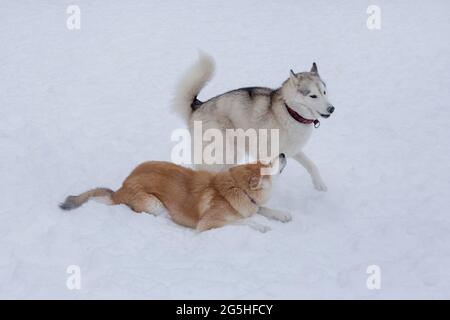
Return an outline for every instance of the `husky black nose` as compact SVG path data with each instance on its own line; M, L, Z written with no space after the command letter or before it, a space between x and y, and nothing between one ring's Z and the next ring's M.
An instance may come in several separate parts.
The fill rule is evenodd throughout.
M327 109L327 110L330 114L334 112L335 108L334 106L329 106Z
M282 153L278 156L281 158L286 158L285 154L283 153Z

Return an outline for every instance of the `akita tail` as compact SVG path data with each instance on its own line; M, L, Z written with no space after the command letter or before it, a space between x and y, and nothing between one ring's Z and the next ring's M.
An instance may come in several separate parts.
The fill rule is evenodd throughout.
M89 190L77 196L68 196L63 203L60 204L59 207L64 210L71 210L79 207L86 202L92 198L96 200L110 205L115 204L113 197L114 193L111 189L105 188L94 188L96 189Z
M205 53L200 52L198 61L188 70L180 80L177 87L172 105L173 109L187 122L189 119L192 112L202 104L197 98L197 96L201 90L212 77L214 73L215 65L213 58Z

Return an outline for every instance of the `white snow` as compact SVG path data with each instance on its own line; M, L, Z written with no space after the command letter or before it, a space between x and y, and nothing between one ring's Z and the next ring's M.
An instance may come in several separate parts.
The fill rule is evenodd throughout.
M0 3L0 238L0 298L278 298L450 298L450 199L449 18L449 1L347 1L332 6L329 1L140 1L4 1ZM145 160L170 160L170 133L186 125L168 110L177 79L195 60L199 48L216 57L217 75L199 96L201 100L240 86L279 86L290 70L305 71L316 61L337 111L316 130L305 151L317 163L329 188L325 194L314 190L306 171L292 159L275 186L271 207L291 211L294 221L284 224L255 217L273 229L264 235L244 226L231 226L199 234L177 225L165 218L134 214L125 206L110 207L92 201L76 211L62 212L56 205L67 196L97 186L117 188L133 167ZM66 29L67 5L76 3L81 9L81 31ZM367 7L373 3L381 8L382 30L366 29ZM81 269L81 291L66 288L67 267L75 264ZM381 290L369 290L366 286L368 265L381 267Z

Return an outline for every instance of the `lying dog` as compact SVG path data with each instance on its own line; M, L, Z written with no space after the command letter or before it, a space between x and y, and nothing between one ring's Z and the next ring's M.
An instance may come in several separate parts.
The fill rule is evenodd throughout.
M77 196L68 196L64 203L60 204L61 209L70 210L80 206L91 198L97 199L112 205L119 204L125 204L138 213L144 212L157 215L167 212L176 223L202 231L223 226L227 224L245 224L259 231L264 232L268 231L269 227L244 219L258 213L267 217L285 222L290 220L289 214L261 207L269 200L272 183L272 174L280 174L286 163L285 154L281 154L268 164L260 162L232 167L227 171L217 173L205 171L197 171L167 162L152 161L143 163L133 170L123 183L122 187L115 192L106 188L98 188L87 191ZM264 167L270 174L262 174Z

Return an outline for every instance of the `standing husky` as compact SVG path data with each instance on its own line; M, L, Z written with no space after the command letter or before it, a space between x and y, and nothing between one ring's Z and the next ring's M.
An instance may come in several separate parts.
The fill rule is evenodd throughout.
M308 171L317 190L326 191L326 186L315 164L303 153L302 148L307 142L315 126L319 125L318 117L327 118L336 110L328 100L326 86L318 74L318 69L315 62L309 72L294 73L291 69L289 77L278 89L259 87L240 88L217 96L204 102L197 99L199 92L211 78L214 72L214 60L206 54L201 54L197 63L192 66L181 80L176 92L173 106L188 122L192 133L194 121L201 121L203 130L212 128L221 130L225 137L225 129L279 129L279 151L297 160ZM202 167L215 170L222 169L224 165L201 165ZM235 146L234 141L225 141Z

